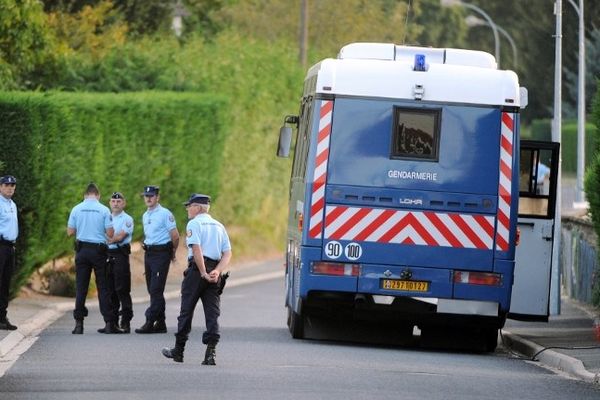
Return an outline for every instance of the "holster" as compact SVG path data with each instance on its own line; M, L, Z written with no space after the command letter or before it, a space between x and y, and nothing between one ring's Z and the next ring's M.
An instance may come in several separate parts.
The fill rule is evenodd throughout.
M115 258L109 255L106 260L106 274L107 276L113 274L113 271L115 263Z
M224 288L226 284L226 282L230 275L230 272L228 271L222 274L218 283L218 292L217 292L220 296L223 292Z

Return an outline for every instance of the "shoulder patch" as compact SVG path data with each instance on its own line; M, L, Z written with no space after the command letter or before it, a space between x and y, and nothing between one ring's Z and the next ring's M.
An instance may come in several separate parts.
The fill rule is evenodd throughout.
M174 220L175 220L173 215L171 213L169 216L169 220L170 222L174 222Z
M191 230L187 230L187 237L191 237L192 235L192 231Z
M132 225L132 221L127 221L126 223L126 227L130 228L133 224Z

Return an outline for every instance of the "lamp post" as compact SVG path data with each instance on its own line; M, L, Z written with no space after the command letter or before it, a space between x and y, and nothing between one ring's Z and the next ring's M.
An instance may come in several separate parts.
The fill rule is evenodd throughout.
M518 54L517 50L516 45L511 35L504 29L500 26L496 24L496 28L507 40L511 46L513 55L513 69L516 70L518 66ZM489 23L473 15L470 15L465 18L466 25L470 27L481 26L489 26Z
M577 13L579 18L579 30L578 49L579 53L578 76L578 106L577 145L577 170L576 199L575 208L585 206L584 178L585 162L585 110L586 106L585 93L585 36L584 13L584 0L579 0L579 8L573 0L568 0Z
M172 22L171 27L178 38L181 36L183 29L183 18L189 16L190 14L185 7L181 2L181 0L177 0L177 1L173 6Z
M495 45L495 56L497 64L500 65L500 44L498 30L497 25L493 21L490 16L486 13L480 8L471 4L464 2L460 0L440 0L440 6L445 7L460 6L474 11L481 15L488 23L491 28L493 32Z
M561 148L559 151L557 182L557 188L555 210L554 237L554 241L552 253L552 265L550 295L550 315L556 315L560 314L560 260L561 232L562 182L561 173L562 163ZM556 18L555 49L554 94L554 103L552 131L552 141L561 143L562 107L562 74L562 0L555 0L554 11Z

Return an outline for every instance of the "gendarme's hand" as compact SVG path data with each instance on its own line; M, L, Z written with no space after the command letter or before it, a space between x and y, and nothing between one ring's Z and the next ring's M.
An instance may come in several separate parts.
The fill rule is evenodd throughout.
M209 275L209 282L215 283L218 282L219 276L220 276L220 272L216 270L212 270L208 275Z

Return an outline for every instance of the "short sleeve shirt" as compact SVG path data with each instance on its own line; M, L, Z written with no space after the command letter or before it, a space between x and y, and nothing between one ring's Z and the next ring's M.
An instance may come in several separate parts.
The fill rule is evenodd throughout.
M223 252L231 249L230 241L227 233L223 225L206 213L202 213L189 221L186 230L186 242L188 249L188 258L193 258L192 245L196 244L200 245L204 256L214 260L220 260Z
M124 231L127 235L121 242L117 243L111 243L108 248L115 249L120 245L128 244L131 242L134 226L133 218L123 211L117 215L113 215L113 226L115 234Z
M167 209L158 204L154 209L148 210L143 214L144 244L149 245L162 245L171 241L171 237L170 234L171 230L176 229L176 222L172 213Z
M96 199L86 199L74 207L71 211L68 221L68 227L76 230L76 239L80 241L95 243L107 243L106 230L113 227L112 216L110 210Z
M0 195L0 234L5 240L14 241L18 238L18 226L17 207L15 203L10 199L4 197Z

